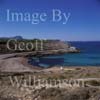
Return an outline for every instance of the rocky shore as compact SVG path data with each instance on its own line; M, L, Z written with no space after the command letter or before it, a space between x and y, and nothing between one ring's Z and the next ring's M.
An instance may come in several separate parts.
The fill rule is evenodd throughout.
M42 55L46 55L53 54L51 55L55 54L70 53L77 53L81 51L67 42L65 43L64 41L56 40L33 40L35 39L31 40L25 40L27 39L18 40L14 38L15 39L0 39L0 54L6 54L10 53L8 54L15 53L20 53L25 54L22 52L26 52L28 55L28 51L29 53L30 51L32 56L37 55L35 56Z
M43 45L42 49L43 47L43 50L39 49L41 50L23 51L18 50L16 51L17 50L13 51L11 51L13 50L9 51L6 46L7 42L10 39L8 39L0 41L0 53L3 53L0 56L0 71L3 72L1 71L10 72L23 72L27 71L25 72L30 71L28 72L32 71L33 68L39 69L39 67L37 66L32 67L32 66L28 64L28 57L40 57L50 55L58 55L66 53L79 53L80 51L76 48L67 43L65 43L59 40L48 40L44 41L43 39L43 43L42 46ZM21 39L23 40L18 41L20 40L15 40L19 43L16 44L20 44L20 47L21 45L22 47L19 48L22 48L24 46L22 45L21 44L24 43L25 42L26 43L31 41L31 43L35 44L35 40L29 40ZM15 44L13 42L11 45L11 48L14 48L14 46L16 43ZM40 41L41 40L37 40L40 42L40 44L41 44L41 42ZM42 45L39 45L40 49L42 47L40 46ZM4 53L6 54L3 54Z
M79 66L75 67L69 67L67 66L63 68L61 68L58 66L54 66L50 68L40 68L33 66L28 65L26 62L27 59L22 57L17 57L13 58L5 59L2 63L2 60L0 60L0 100L99 100L100 96L100 79L99 81L100 75L100 68L98 67L90 67L92 66L84 67ZM33 80L30 85L29 80L29 76L33 77L33 78L35 77L37 81L35 84L38 85L38 83L37 82L44 82L41 80L45 80L49 82L51 80L53 81L52 86L55 86L54 84L55 80L66 80L66 79L75 81L77 79L85 80L85 85L87 81L89 85L84 86L84 87L76 85L71 85L63 84L63 82L59 88L58 86L54 87L48 87L48 89L46 84L44 83L41 84L45 84L40 87L33 86ZM13 87L12 82L14 82L14 86ZM12 81L11 79L12 77ZM21 85L18 85L19 84Z
M1 55L0 58L0 100L99 100L100 95L100 80L99 82L100 74L100 67L90 67L92 66L83 67L79 66L75 67L71 66L71 67L66 66L63 68L62 68L58 66L53 66L50 68L41 68L37 66L32 66L27 63L27 57L29 54L25 54L19 53L21 54L13 54ZM78 79L85 80L86 83L87 81L89 85L82 87L83 86L71 85L73 86L62 84L61 86L63 87L54 87L46 88L46 86L44 86L40 88L33 87L32 82L30 86L29 83L29 79L27 79L29 76L36 77L36 79L43 80L49 80L47 81L54 80L61 80L72 79L70 80ZM16 79L16 78L18 79L17 84L14 82L15 85L13 87L12 83L14 79L11 82L11 77ZM18 86L18 82L22 82L21 85ZM36 83L37 85L37 82ZM54 85L54 82L53 83ZM94 87L91 87L92 86Z
M65 67L59 66L53 66L49 68L41 68L37 66L33 66L28 63L28 57L37 56L53 55L57 54L68 53L78 53L79 51L74 47L67 45L66 46L63 42L57 41L59 42L52 41L52 43L51 44L49 40L46 45L45 43L45 51L24 52L16 53L4 54L0 55L0 100L99 100L100 96L100 67L95 67L89 66L85 67L79 66L73 67L75 66L63 66ZM83 87L82 83L78 84L77 81L84 82L84 86ZM34 79L35 78L36 79L35 83L32 80L30 83L30 79ZM59 86L59 82L60 80L61 84ZM52 49L52 51L49 47L50 46ZM69 80L70 81L71 80L70 84L68 81ZM48 47L48 43L49 43L49 45ZM75 83L75 84L73 83L74 81ZM39 84L37 83L40 82ZM56 84L54 83L57 82ZM64 82L66 83L61 83ZM50 86L49 84L50 82Z

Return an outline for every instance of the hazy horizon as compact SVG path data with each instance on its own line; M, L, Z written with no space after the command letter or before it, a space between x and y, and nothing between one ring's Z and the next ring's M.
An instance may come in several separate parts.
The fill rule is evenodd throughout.
M55 38L37 38L33 37L29 38L19 35L15 35L17 36L7 36L1 37L0 35L0 38L9 38L18 37L22 37L24 39L31 39L29 40L34 39L38 39L51 40L58 40L71 42L100 42L100 40L66 40Z

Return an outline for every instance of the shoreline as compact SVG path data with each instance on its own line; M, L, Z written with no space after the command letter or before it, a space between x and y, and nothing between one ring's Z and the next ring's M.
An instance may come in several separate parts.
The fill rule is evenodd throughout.
M39 75L46 74L47 76L51 75L52 76L58 75L58 76L77 78L88 77L92 77L99 78L100 76L100 67L96 66L64 66L66 67L55 66L44 68L37 66L33 66L28 63L28 57L22 56L19 57L18 55L17 58L14 54L12 57L12 55L8 57L8 55L2 55L2 58L0 55L0 73L20 73L18 74L25 73L31 73L29 74L37 73Z
M8 99L11 100L20 100L18 99L27 100L36 100L33 98L37 98L36 99L39 97L40 99L37 100L44 100L43 98L48 95L48 99L46 97L46 100L50 99L52 94L56 94L54 95L53 96L54 99L56 95L61 95L61 97L63 93L63 96L60 100L64 100L62 99L64 97L69 98L74 98L74 94L75 95L78 97L83 98L82 100L84 100L84 96L85 97L87 97L87 94L90 93L88 98L91 98L92 96L93 95L97 95L93 98L96 98L100 93L100 71L100 67L93 66L85 67L79 66L75 67L73 66L71 67L67 66L63 68L62 68L58 66L53 66L49 68L41 68L37 66L33 66L28 63L28 57L24 55L24 57L21 53L20 55L14 54L9 55L4 55L0 56L0 96L0 100ZM78 80L83 82L84 81L86 86L82 87L81 85L77 85L76 83L72 85L70 83L64 84L60 84L60 87L53 85L52 86L54 87L47 87L50 85L45 85L45 82L38 87L38 81L42 81L46 80L46 82L50 80L52 81L56 80L60 80L61 82L66 80L71 81L73 82ZM21 82L19 87L17 87L16 79L17 77L18 82ZM36 79L36 83L37 85L35 87L32 83L34 83L35 80L33 78L35 77ZM30 86L29 84L30 82L29 78L30 76L32 80L31 82L32 82ZM11 82L10 78L12 79L15 85L13 86ZM57 100L60 98L58 96ZM96 91L96 93L93 92ZM68 99L71 100L73 99ZM25 85L24 83L25 81ZM80 100L82 99L78 99ZM93 99L89 99L91 100ZM58 81L57 82L58 84ZM98 86L95 86L96 85Z
M29 53L23 52L25 53L18 53L8 54L4 54L0 55L0 67L3 66L2 64L6 65L3 63L6 63L6 61L10 63L11 65L11 62L13 67L13 63L19 64L17 65L22 64L25 66L30 67L28 68L32 68L35 69L33 68L42 69L46 69L55 67L59 68L62 67L57 65L55 66L48 67L46 68L47 67L43 68L45 67L35 66L28 63L28 59L32 56L34 55L30 55L34 52L27 52ZM63 66L63 68L67 68L65 67L70 68L99 68L100 66L93 66L89 65L91 66ZM46 54L45 56L47 56ZM15 62L13 62L13 61L14 61ZM10 67L11 67L11 66L10 65Z

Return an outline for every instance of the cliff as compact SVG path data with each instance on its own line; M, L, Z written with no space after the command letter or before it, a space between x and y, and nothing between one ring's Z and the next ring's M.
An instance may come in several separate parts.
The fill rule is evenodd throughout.
M45 50L54 50L64 53L62 52L67 53L76 53L80 51L75 47L71 46L72 45L67 42L66 43L62 41L58 40L59 41L55 40L50 40L52 41L46 41L48 42L44 43L44 46Z

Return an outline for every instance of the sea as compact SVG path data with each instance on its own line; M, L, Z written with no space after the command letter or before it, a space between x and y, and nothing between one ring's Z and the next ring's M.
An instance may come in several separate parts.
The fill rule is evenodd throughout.
M31 61L30 59L29 62L30 63L34 65L45 67L58 66L100 66L100 40L99 42L97 41L93 42L95 41L87 42L88 41L82 42L79 41L75 42L70 42L71 45L74 46L80 50L80 53L69 53L58 55L52 55L38 58L32 57Z

